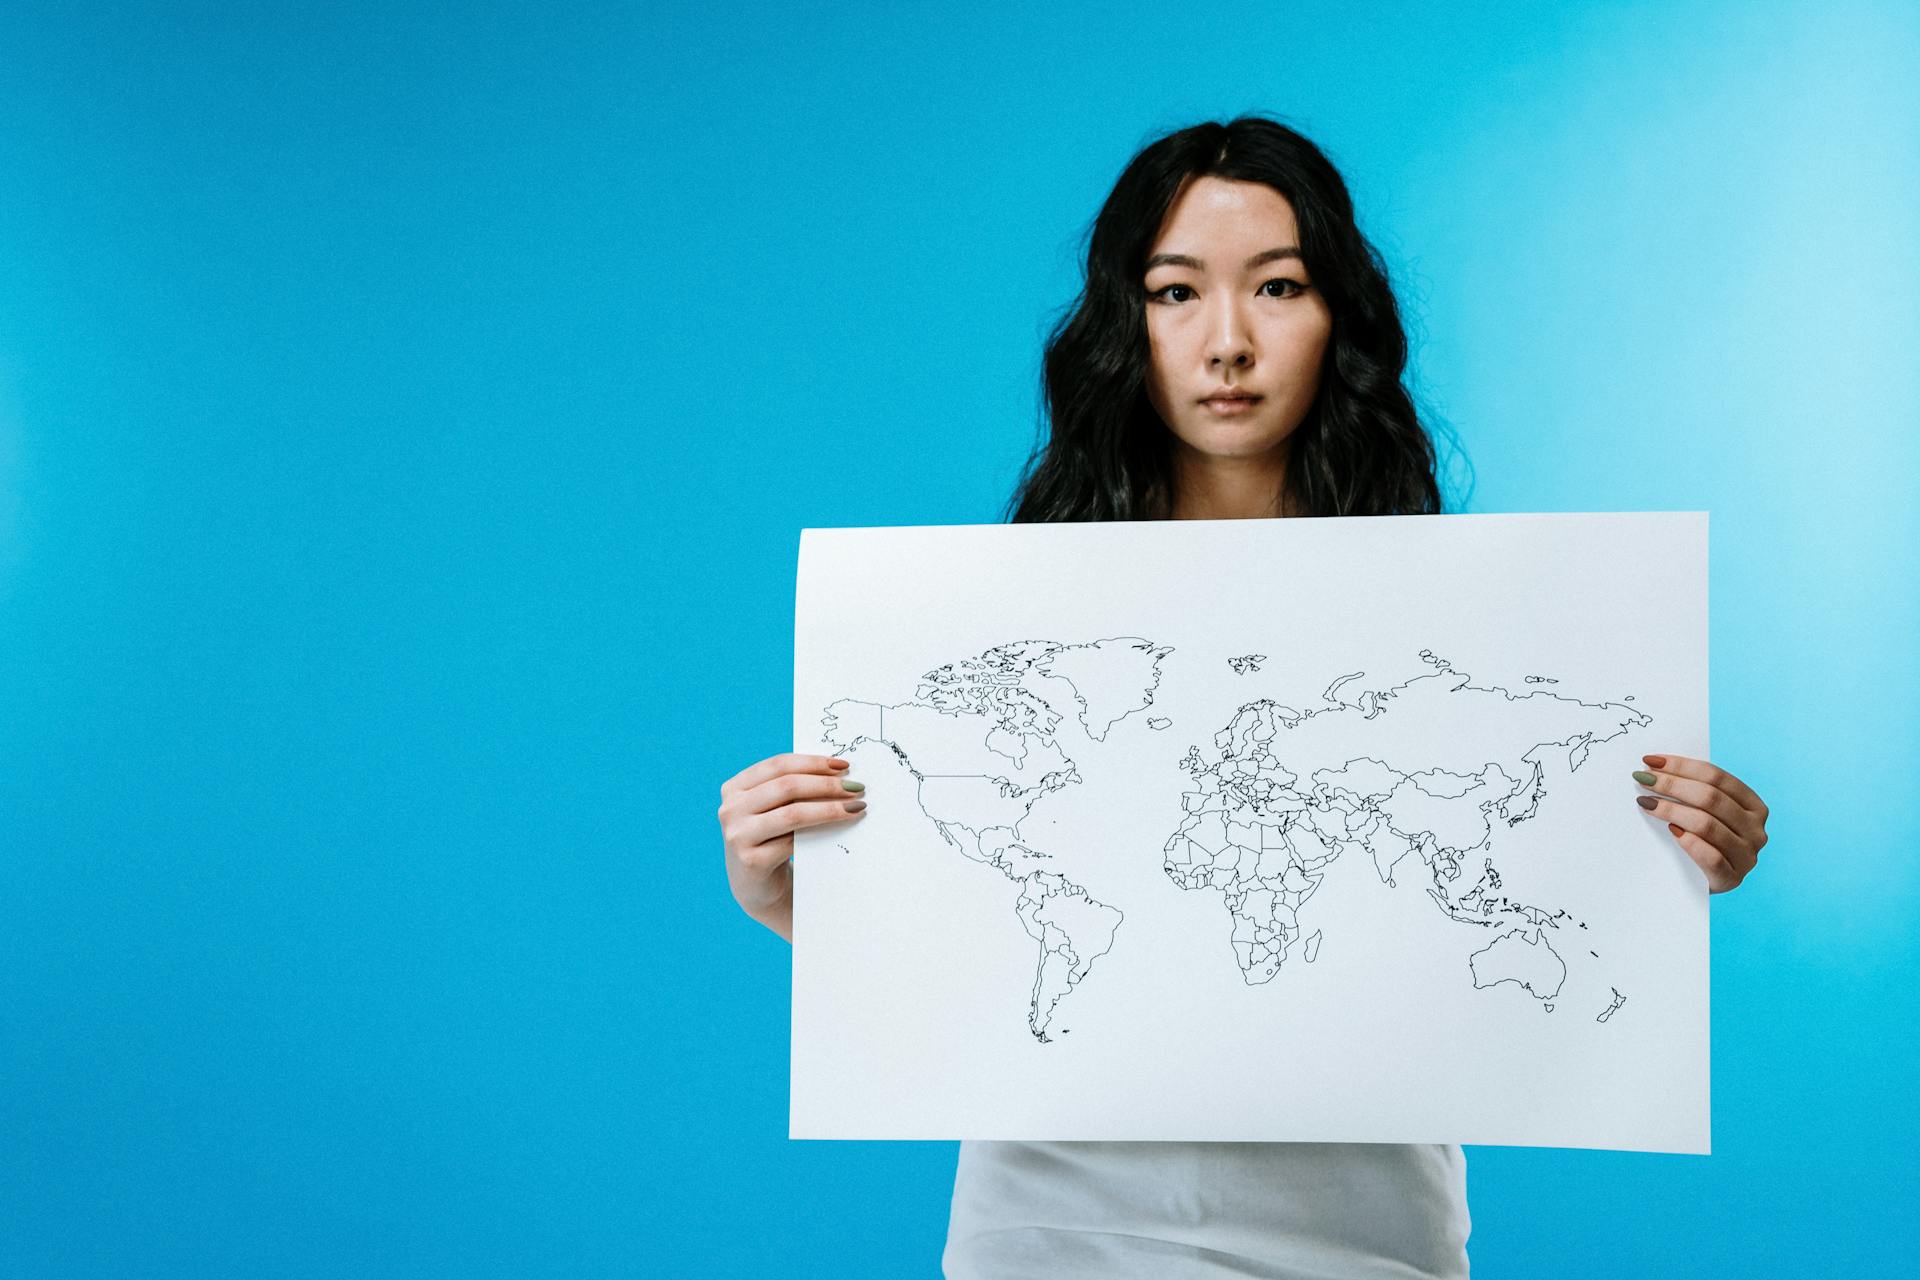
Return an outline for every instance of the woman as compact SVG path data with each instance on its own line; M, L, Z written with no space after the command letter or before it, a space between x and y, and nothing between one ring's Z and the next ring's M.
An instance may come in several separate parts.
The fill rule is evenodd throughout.
M1401 383L1407 346L1380 258L1357 229L1345 182L1315 145L1275 120L1246 117L1179 130L1149 145L1124 170L1092 229L1083 297L1047 343L1044 373L1050 431L1008 508L1014 522L1438 513L1433 445ZM962 1142L944 1263L948 1276L1458 1276L1467 1274L1464 1163L1459 1147L1376 1144L968 1142ZM719 814L732 893L749 914L791 941L790 860L795 829L857 818L867 804L844 759L786 753L756 763L723 784ZM1718 893L1740 883L1765 843L1766 806L1743 782L1706 761L1656 753L1634 775L1637 803L1666 828Z

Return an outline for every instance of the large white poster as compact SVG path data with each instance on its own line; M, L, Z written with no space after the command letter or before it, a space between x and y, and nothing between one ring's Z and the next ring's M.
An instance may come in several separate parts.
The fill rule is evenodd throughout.
M791 1135L806 1138L1447 1142L1706 1152L1709 1143L1708 924L1706 879L1658 821L1634 804L1643 753L1708 757L1706 516L1703 512L1339 518L805 530L801 541L796 622L794 750L846 755L871 807L863 817L796 836Z

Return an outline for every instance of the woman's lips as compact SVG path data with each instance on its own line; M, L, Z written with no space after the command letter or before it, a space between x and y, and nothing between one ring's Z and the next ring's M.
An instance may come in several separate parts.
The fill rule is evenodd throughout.
M1201 401L1202 406L1215 415L1223 417L1239 415L1248 412L1257 404L1261 397L1212 398Z

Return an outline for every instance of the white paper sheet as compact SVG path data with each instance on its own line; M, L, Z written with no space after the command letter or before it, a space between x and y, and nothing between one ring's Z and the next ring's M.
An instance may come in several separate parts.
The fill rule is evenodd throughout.
M1635 797L1644 752L1708 758L1706 513L1609 513L815 529L801 536L796 626L794 750L847 755L871 805L864 818L796 836L791 1135L800 1138L1446 1142L1705 1152L1709 1149L1708 919L1705 877Z

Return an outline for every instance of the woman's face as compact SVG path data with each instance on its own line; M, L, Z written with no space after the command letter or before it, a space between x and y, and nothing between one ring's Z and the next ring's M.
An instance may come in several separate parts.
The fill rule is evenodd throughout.
M1176 198L1148 256L1144 280L1146 321L1151 347L1149 401L1181 444L1211 458L1257 459L1283 447L1313 403L1331 330L1331 313L1300 258L1297 226L1290 202L1265 184L1204 177L1191 181Z

